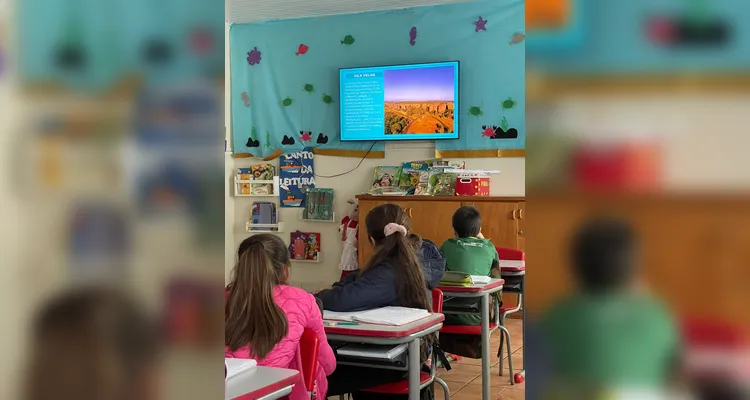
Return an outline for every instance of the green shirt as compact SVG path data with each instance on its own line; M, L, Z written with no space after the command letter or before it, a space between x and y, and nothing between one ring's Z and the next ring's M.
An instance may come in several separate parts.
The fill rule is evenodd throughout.
M493 261L499 258L498 254L493 244L486 239L482 239L473 237L459 238L449 239L444 242L440 249L446 259L446 270L466 273L472 275L490 276L490 271Z
M617 293L597 295L576 294L562 301L551 309L542 321L542 329L551 363L551 372L558 384L580 387L625 387L656 388L667 384L674 370L679 352L679 336L671 315L659 301L639 293Z
M498 254L493 244L486 239L482 239L473 237L457 238L446 240L442 245L440 249L443 255L446 259L446 270L466 273L471 275L490 276L490 272L493 261L499 259ZM479 325L481 320L479 315L446 315L445 322L446 325ZM476 302L476 299L454 299L453 302Z

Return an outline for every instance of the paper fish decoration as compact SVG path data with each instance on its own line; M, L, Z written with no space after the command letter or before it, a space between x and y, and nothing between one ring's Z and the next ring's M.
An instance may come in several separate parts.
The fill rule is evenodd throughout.
M501 105L502 107L502 109L506 110L514 108L517 103L513 99L509 97L509 98L503 101Z
M289 97L286 97L286 98L282 100L282 105L286 107L292 105L293 101L293 99Z
M415 25L414 27L412 27L409 34L410 38L410 42L409 40L410 45L414 46L416 42L417 34L417 29Z
M346 35L341 42L341 44L348 45L352 45L355 41L354 37L351 35Z
M332 102L332 97L329 95L324 93L322 97L322 101L327 104L331 104Z
M314 87L313 85L308 83L309 84L305 84L303 88L306 92L310 93L314 92Z
M306 54L309 48L308 46L304 44L300 44L296 53L296 56Z
M509 40L509 45L519 44L525 40L525 34L521 33L522 32L517 32L512 35L510 42Z
M469 114L473 116L479 116L483 115L483 113L480 107L476 106L473 106L469 108Z

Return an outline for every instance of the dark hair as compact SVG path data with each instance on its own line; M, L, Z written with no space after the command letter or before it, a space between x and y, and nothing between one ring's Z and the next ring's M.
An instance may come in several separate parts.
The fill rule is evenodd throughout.
M633 274L635 253L636 253L636 236L631 227L626 221L607 217L598 217L585 221L578 230L573 239L571 250L572 265L576 278L584 290L594 292L603 292L620 289L629 284Z
M463 206L454 212L452 219L452 226L458 237L462 238L469 237L475 237L480 233L482 221L479 211L474 206Z
M159 338L155 320L126 293L113 288L91 286L74 289L55 296L44 305L35 318L32 327L33 354L30 358L30 363L23 398L31 400L115 398L120 399L135 399L144 397L145 376L156 363L159 351Z
M363 277L372 267L386 260L393 266L396 287L399 300L402 306L430 310L432 309L426 294L427 287L418 253L421 243L421 239L418 235L411 233L405 235L398 231L386 237L384 230L389 223L394 223L404 226L408 233L410 228L409 217L397 204L382 204L370 210L366 217L365 222L368 235L375 243L373 256L360 269Z
M286 316L281 308L275 303L273 294L275 286L282 284L285 268L291 264L288 250L282 240L273 234L256 234L245 239L240 245L238 250L239 260L234 269L231 282L228 287L229 293L225 307L225 345L232 351L249 345L251 357L263 358L287 335L288 325Z

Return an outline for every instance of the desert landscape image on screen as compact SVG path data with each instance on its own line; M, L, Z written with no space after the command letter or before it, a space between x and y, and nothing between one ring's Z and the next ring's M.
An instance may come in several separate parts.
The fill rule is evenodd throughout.
M385 134L427 134L454 133L455 70L453 66L440 66L385 70L384 75L385 121Z

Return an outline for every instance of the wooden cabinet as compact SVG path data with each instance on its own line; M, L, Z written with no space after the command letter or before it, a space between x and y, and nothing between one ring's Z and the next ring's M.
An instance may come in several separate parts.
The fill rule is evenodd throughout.
M533 312L548 305L558 296L573 289L568 260L569 239L586 216L604 213L619 216L631 223L638 235L642 248L640 273L649 290L664 300L677 316L695 315L734 321L750 327L750 315L747 311L750 300L750 229L750 199L738 197L678 196L660 195L628 196L609 196L553 195L532 196L533 213L528 217L529 231L533 232L533 237L527 245L527 262L533 272L527 275L526 306Z
M365 219L368 212L378 205L385 203L394 203L402 207L410 215L411 230L424 238L431 240L439 246L446 240L454 236L451 220L454 212L463 205L474 205L480 212L483 220L482 227L483 235L490 240L497 246L516 248L524 241L519 241L519 224L524 215L520 207L524 207L524 198L498 197L477 197L459 196L451 197L429 196L408 196L410 197L358 195L360 220L359 231L359 246L358 250L360 266L372 253L372 248L367 238Z

